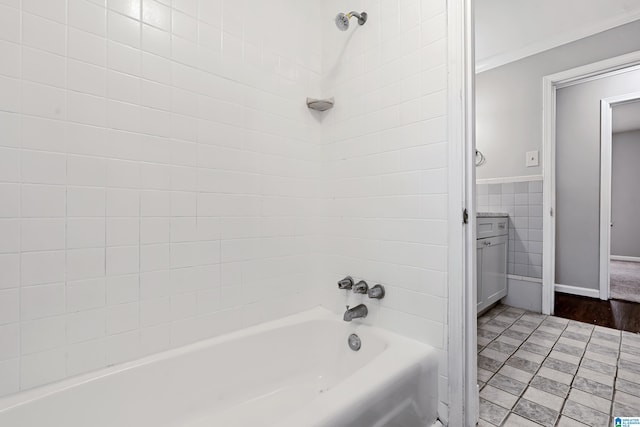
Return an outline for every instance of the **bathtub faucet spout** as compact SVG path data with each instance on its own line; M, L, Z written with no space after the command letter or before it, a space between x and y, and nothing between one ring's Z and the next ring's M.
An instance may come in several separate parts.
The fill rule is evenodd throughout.
M344 312L343 320L350 323L353 319L360 318L365 318L368 313L368 308L363 304L359 305L349 309L348 305L345 314Z

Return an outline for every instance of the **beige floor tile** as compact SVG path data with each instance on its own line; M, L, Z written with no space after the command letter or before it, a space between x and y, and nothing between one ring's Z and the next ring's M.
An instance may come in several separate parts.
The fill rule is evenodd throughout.
M494 374L493 372L480 368L478 368L477 377L479 381L487 382Z
M549 316L545 321L546 323L563 326L566 327L571 321L571 320L553 316Z
M585 357L581 361L581 365L586 368L594 371L613 376L615 376L617 369L616 365L611 365L594 360Z
M519 357L525 360L527 360L540 364L544 361L545 357L545 356L523 350L519 350L514 353L515 357Z
M595 326L594 332L596 332L610 335L618 337L622 336L621 335L621 331L616 329L609 328L600 326Z
M611 409L611 401L605 399L583 391L576 389L572 389L569 396L569 400L571 400L604 413L609 414Z
M607 426L609 419L609 415L598 411L592 408L585 406L573 401L569 400L564 404L562 414L594 427L602 427Z
M526 399L552 409L559 412L561 409L564 402L564 399L560 397L532 387L529 387L525 392L523 396Z
M518 399L518 397L487 384L480 393L481 398L507 409L511 409L515 404Z
M621 347L621 353L625 353L629 358L631 355L635 355L635 357L640 359L640 348L627 345L628 344L622 344Z
M478 345L485 346L491 342L493 341L489 338L479 336L478 335L477 340Z
M544 325L541 325L537 330L537 331L541 331L549 334L554 336L556 339L560 336L563 331L563 329L559 328L555 328Z
M631 407L639 408L640 413L640 397L634 396L630 394L617 390L614 396L614 400L618 403Z
M640 349L640 338L632 338L627 336L623 336L622 339L622 345L626 345Z
M495 340L487 346L487 349L510 355L514 353L518 348L518 346L512 345L501 341Z
M590 427L586 424L584 424L580 422L565 416L561 416L561 417L557 426L558 427Z
M574 375L578 369L578 365L572 364L572 363L550 357L549 357L544 361L543 366L552 369L569 374Z
M504 342L508 344L516 346L519 346L523 343L520 340L502 335L495 339L497 341Z
M504 425L510 427L540 427L540 425L518 415L511 413L506 420Z
M588 350L602 355L606 355L610 357L618 357L618 347L612 345L608 342L600 343L596 340L592 339L589 343L587 347Z
M524 383L528 383L533 377L533 374L507 365L505 365L497 372L502 375Z
M579 376L574 379L572 386L573 388L578 389L587 393L592 394L605 399L611 400L613 396L613 387L599 382L588 379L584 377Z
M578 365L582 357L578 357L570 354L555 350L553 350L549 355L549 357L576 365Z
M546 378L554 380L567 385L571 385L573 379L573 375L554 370L543 366L538 372L538 375L542 376Z
M514 408L513 412L525 418L529 419L547 427L554 427L560 414L557 411L531 401L524 399L520 399Z
M638 408L625 405L619 403L614 401L612 413L619 417L638 417Z
M480 355L487 357L491 359L496 360L500 362L504 362L508 359L510 355L508 353L504 353L496 351L491 349L485 348L484 350L480 352Z
M590 336L591 334L594 326L583 323L575 322L571 322L567 327L565 330L571 332L577 333L591 337Z
M640 364L640 358L638 355L622 352L621 352L618 359L622 360L638 364L639 362Z
M618 377L633 383L640 384L640 374L623 369L619 369L617 375Z
M617 360L618 360L617 356L609 355L605 355L588 350L584 354L583 358L584 357L604 363L615 366L617 365Z
M491 321L503 322L509 326L516 320L514 317L507 316L503 314L501 314L497 316Z
M576 376L580 376L606 385L613 386L614 377L609 375L604 374L580 367Z
M499 305L479 319L479 344L485 347L479 352L479 365L478 380L484 386L480 392L481 402L479 427L501 426L506 427L533 427L541 425L552 427L603 427L608 425L610 415L631 416L632 408L640 408L640 334L632 334L550 316L546 317ZM513 345L518 349L508 358L508 353L513 350ZM614 394L614 379L619 378Z
M560 337L558 341L558 343L559 343L579 348L584 350L586 346L586 342L572 339L564 337Z
M578 341L585 343L590 339L590 335L587 333L573 331L568 328L566 328L561 337L570 339Z
M506 409L480 398L480 418L496 426L500 426L506 417L509 413L509 410Z
M628 371L635 372L636 374L640 374L640 360L633 361L633 362L629 360L619 360L618 363L618 368L627 370Z
M613 343L610 341L598 338L593 338L593 336L589 342L591 344L596 344L600 346L608 348L613 351L618 351L619 344L617 343Z
M526 340L535 344L550 348L555 344L555 340L551 340L543 338L544 337L535 336L531 336Z
M636 396L640 397L640 384L637 384L618 377L616 380L615 388L623 392Z
M527 384L502 375L501 374L497 374L491 378L489 384L504 391L514 395L519 396L523 393L527 386Z
M565 399L569 392L570 386L551 379L538 375L530 382L530 386L543 391L547 392Z
M526 342L522 344L521 349L527 351L545 356L545 357L550 353L551 349L551 348L544 346L539 345L535 343L528 341L526 341Z
M485 324L479 329L481 329L486 330L498 333L502 333L505 329L505 328L498 326L495 325L490 322Z

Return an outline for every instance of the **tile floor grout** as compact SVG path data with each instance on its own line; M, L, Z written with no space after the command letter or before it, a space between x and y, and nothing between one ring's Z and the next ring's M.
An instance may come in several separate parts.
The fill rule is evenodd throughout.
M626 334L616 330L597 327L588 324L528 312L501 305L494 308L480 318L478 324L479 332L485 329L491 338L479 337L479 368L486 361L480 357L490 359L499 365L493 364L494 370L482 368L489 375L482 374L484 382L480 381L481 389L481 420L478 426L491 425L505 426L518 425L543 425L551 427L560 426L584 426L589 424L600 427L603 423L610 423L613 416L624 416L624 413L613 413L618 410L629 410L615 401L618 394L618 378L624 341L637 341L638 349L630 362L640 370L640 339L638 335ZM550 368L569 367L573 373L568 383L556 381L541 374L543 368L549 369L547 362L550 358L559 364ZM502 393L510 395L512 404L502 404L485 399L482 392L488 386ZM571 398L582 393L589 396L596 404L598 399L608 403L606 413L601 409L595 409ZM541 393L556 400L563 399L555 410L539 402L527 400L535 393ZM523 408L528 405L535 410L547 412L547 420L536 419L534 414L526 418L520 418L526 411L518 409L522 403ZM502 373L504 368L517 369L526 365L532 363L528 370L520 370L525 375L517 380ZM597 379L599 375L607 376L602 371L605 365L613 371L608 384L584 377L590 371ZM515 383L511 391L502 389L498 383L498 373L502 377L523 385L522 389ZM585 407L597 421L589 420L581 411L580 406L573 409L567 407L568 401ZM492 420L487 420L482 417L492 418L486 411L493 409L489 404L494 405L503 413ZM496 360L482 354L485 350L489 350L497 356L502 347L507 351L498 357L504 360ZM615 352L615 360L605 357L609 350L601 344L611 344L617 339L617 344L609 349ZM515 357L526 362L523 366L512 367L509 363ZM561 386L556 392L544 390L546 381L548 385ZM598 396L598 387L605 388L608 399L602 398L602 392ZM608 364L595 359L604 357L616 365ZM504 334L508 330L515 332L519 339ZM628 395L640 402L640 393ZM542 332L543 337L531 339L538 331ZM532 359L524 359L517 355L525 356L522 352L528 353ZM486 329L492 322L500 324L492 329ZM585 385L576 384L577 377L585 381ZM494 343L498 343L497 351L490 347ZM595 393L589 390L589 386L595 386ZM536 384L532 384L537 378L542 378ZM528 382L521 381L523 377L528 378ZM533 341L541 342L548 345L537 344ZM510 329L515 326L521 331ZM640 414L626 415L635 417ZM607 339L607 335L615 337ZM606 354L598 353L598 349ZM560 375L562 371L554 371ZM635 385L640 391L640 385ZM571 345L572 341L578 345ZM596 370L600 364L600 371ZM499 341L502 336L504 341ZM518 341L517 345L512 343ZM592 343L595 347L591 348Z

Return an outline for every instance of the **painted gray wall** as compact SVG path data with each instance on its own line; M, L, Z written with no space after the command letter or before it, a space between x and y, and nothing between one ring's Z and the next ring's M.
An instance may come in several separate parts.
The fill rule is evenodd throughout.
M640 91L640 69L560 89L557 92L556 178L556 283L594 289L599 289L599 236L600 182L600 99Z
M640 183L640 131L631 131L613 135L612 152L612 221L614 225L611 229L611 254L621 256L640 257L640 191L639 187ZM616 112L614 108L614 117Z
M554 49L476 75L477 139L477 147L486 155L487 163L477 169L477 179L533 175L542 175L542 78L547 75L628 53L640 49L640 20ZM524 165L526 151L540 150L540 167L528 168Z

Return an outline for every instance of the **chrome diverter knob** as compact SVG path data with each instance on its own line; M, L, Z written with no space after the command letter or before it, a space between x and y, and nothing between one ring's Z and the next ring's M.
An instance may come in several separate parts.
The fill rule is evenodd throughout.
M385 288L381 285L379 284L372 287L372 288L368 290L368 294L369 298L376 299L380 299L384 298L385 294Z
M355 284L353 288L353 292L359 294L367 294L369 288L367 283L363 280L362 280Z
M338 287L339 289L348 290L352 289L354 283L352 277L348 276L338 282Z

